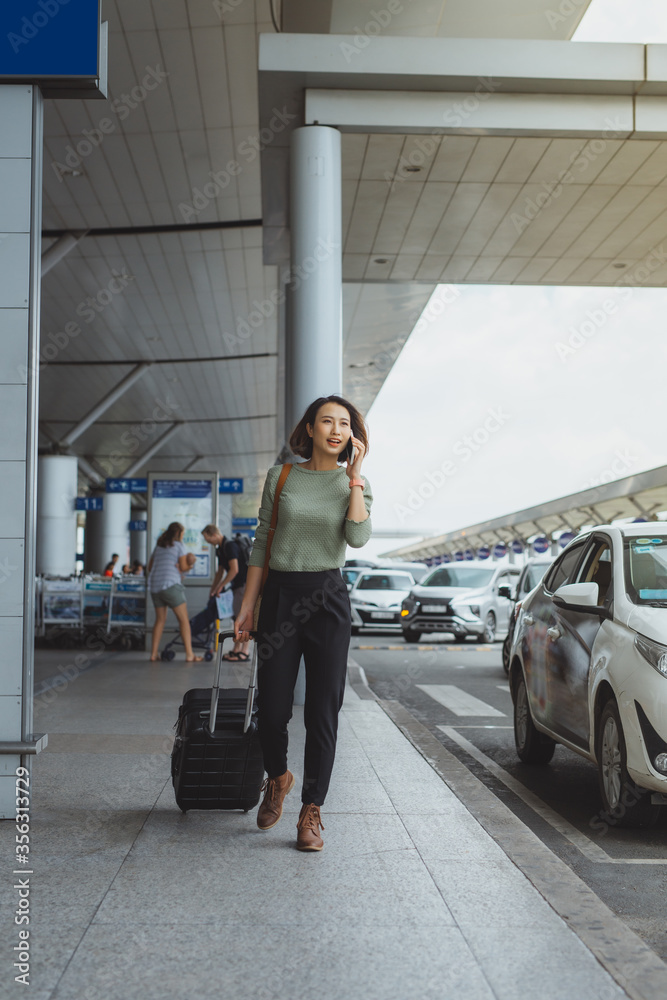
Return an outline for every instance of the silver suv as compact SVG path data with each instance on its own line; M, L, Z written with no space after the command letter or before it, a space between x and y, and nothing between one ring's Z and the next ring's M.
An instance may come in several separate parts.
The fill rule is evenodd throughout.
M423 579L420 585L415 585L402 603L401 622L403 637L406 642L418 642L423 632L452 632L458 640L470 637L492 643L498 633L503 634L507 632L512 602L505 596L500 596L498 589L509 586L514 593L520 572L519 566L493 565L484 560L440 565Z

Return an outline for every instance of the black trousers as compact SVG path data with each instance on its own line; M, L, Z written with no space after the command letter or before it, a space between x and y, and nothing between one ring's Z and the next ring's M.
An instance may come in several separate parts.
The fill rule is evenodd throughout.
M335 756L339 712L343 701L351 627L350 600L340 570L336 568L317 572L289 572L270 570L264 588L258 625L258 724L266 771L269 777L278 777L287 770L288 723L292 715L293 695L301 657L305 657L306 691L304 714L306 733L302 802L323 805L328 789Z

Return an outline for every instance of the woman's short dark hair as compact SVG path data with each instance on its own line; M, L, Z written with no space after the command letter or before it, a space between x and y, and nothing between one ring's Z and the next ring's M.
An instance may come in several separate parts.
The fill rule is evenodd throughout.
M185 530L183 525L178 522L173 522L168 525L166 530L161 534L157 541L157 545L161 547L171 547L180 534Z
M351 434L361 440L364 446L365 454L369 452L368 435L367 428L362 414L353 404L339 395L334 394L324 397L319 397L310 404L303 416L291 433L289 440L289 446L294 454L308 459L312 456L313 446L312 440L307 431L306 425L310 424L313 428L319 409L327 403L334 403L346 408L350 416ZM338 456L338 462L346 461L346 448Z

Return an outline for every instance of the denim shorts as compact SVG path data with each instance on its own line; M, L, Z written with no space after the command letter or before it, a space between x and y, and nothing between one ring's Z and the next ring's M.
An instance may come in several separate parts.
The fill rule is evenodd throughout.
M152 592L151 597L156 608L165 607L174 608L182 604L186 603L186 597L184 585L180 582L158 592Z

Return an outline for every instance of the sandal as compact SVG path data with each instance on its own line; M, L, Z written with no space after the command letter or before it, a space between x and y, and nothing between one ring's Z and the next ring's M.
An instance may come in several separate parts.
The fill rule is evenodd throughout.
M222 660L225 661L237 662L240 655L232 651L222 656Z
M241 662L249 662L250 658L249 654L241 652L235 654L236 661Z

